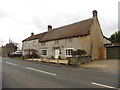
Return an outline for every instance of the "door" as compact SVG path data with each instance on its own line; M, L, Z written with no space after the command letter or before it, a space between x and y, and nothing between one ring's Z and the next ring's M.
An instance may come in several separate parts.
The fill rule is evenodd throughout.
M58 59L59 55L59 49L55 49L55 59Z
M107 47L106 50L107 59L120 59L120 55L119 50L120 52L120 46L110 46L112 47Z
M104 59L104 47L100 47L99 50L99 59Z

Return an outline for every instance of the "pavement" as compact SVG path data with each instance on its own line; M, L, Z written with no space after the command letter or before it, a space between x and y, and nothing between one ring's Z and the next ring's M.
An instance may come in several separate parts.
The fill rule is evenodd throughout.
M100 72L97 70L86 68L80 68L62 67L58 67L50 65L43 64L38 62L33 62L22 60L15 60L7 58L0 58L0 59L2 62L2 88L107 88L118 89L118 74L113 74Z
M98 70L98 71L107 73L118 74L118 60L116 59L108 59L106 60L99 60L93 61L79 66L81 66L82 67L94 69Z

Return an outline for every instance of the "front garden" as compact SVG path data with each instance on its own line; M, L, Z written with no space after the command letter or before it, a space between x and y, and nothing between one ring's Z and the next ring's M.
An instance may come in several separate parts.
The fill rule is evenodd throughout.
M30 61L38 61L50 63L61 64L71 65L76 66L80 66L78 65L83 64L91 61L91 57L86 55L88 54L83 50L78 49L78 50L72 52L73 54L73 56L71 57L67 57L66 59L62 59L59 55L58 59L55 59L54 56L50 56L52 57L46 59L42 57L39 57L36 52L32 52L32 54L27 54L22 57L22 58L27 60Z

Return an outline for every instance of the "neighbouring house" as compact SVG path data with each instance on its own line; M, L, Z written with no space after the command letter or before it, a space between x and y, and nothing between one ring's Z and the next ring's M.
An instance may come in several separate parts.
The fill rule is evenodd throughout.
M32 32L31 36L24 40L23 41L23 56L31 50L32 51L33 49L38 51L38 55L43 58L48 58L55 57L53 58L58 59L60 56L62 59L66 59L68 57L72 57L72 53L73 49L75 51L78 49L84 50L88 53L86 55L91 57L92 60L96 59L100 59L105 58L104 53L104 44L105 44L109 41L106 41L106 39L103 34L99 22L96 9L91 13L93 13L93 17L85 20L68 25L57 28L52 28L52 26L50 25L48 25L48 31L40 34L34 35Z
M112 43L107 37L103 36L104 38L104 45L112 45Z
M11 42L8 43L4 46L0 47L2 48L2 56L5 57L9 57L10 53L12 53L16 51L17 49L17 47L15 43Z
M32 32L30 37L29 37L22 41L22 53L23 55L30 54L35 51L36 51L38 55L40 54L39 51L39 41L43 36L46 32L35 35L34 34L33 32Z

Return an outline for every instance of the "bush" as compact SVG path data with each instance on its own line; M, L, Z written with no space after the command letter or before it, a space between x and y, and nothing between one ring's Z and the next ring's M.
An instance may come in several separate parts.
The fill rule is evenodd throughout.
M68 59L68 65L70 65L77 66L78 64L78 58L74 57L72 57Z
M31 54L31 57L34 58L38 58L38 54L34 52L34 53Z
M86 54L86 51L78 49L75 51L73 51L73 57L77 57L80 58Z
M57 58L60 60L62 60L60 56Z
M28 59L29 57L29 55L27 53L25 56L24 54L22 58L24 59Z
M81 58L75 57L73 57L69 58L68 63L68 65L72 65L77 66L81 64L83 64L91 61L91 58L88 56L82 56Z
M79 50L73 51L73 57L69 57L67 58L68 62L68 65L72 65L77 66L79 65L90 61L90 57L86 56L85 57L86 53L84 50L77 49Z
M22 57L24 58L23 59L35 58L38 58L38 54L34 52L35 53L29 54L31 55L27 54Z
M53 55L52 54L50 59L55 59Z

